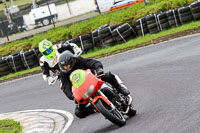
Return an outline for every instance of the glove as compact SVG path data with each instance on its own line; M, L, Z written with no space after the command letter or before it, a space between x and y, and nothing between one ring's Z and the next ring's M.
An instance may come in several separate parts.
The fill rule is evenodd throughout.
M99 68L97 71L97 76L101 76L100 75L104 74L104 72L102 68Z
M55 77L48 77L47 82L49 85L52 85L56 83L58 77L57 76Z
M74 55L77 56L78 56L83 52L81 48L79 48L75 43L71 43L69 44L73 47Z
M75 49L74 50L74 54L75 56L79 56L82 52L81 48L77 48Z

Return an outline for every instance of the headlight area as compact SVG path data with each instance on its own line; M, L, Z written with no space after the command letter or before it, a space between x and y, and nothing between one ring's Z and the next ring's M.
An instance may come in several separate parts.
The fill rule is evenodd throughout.
M92 93L94 90L94 85L91 85L88 89L81 97L85 99L89 97Z

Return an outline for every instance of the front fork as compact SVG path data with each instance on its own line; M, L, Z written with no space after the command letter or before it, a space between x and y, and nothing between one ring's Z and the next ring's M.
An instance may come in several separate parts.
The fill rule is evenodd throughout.
M91 98L91 96L89 100L90 100L90 104L91 102L98 111L99 111L95 104L98 99L102 99L105 103L111 107L111 110L114 110L116 108L108 99L101 91L102 90L99 90L96 92L100 95L93 97L95 98Z
M102 90L98 90L97 93L100 95L93 97L95 98L91 98L91 96L89 100L90 100L90 104L91 102L99 113L100 112L96 106L95 104L98 99L102 99L105 103L111 107L111 110L115 110L117 108L111 103L113 102L110 102L106 96L100 91ZM128 114L130 107L130 106L132 102L132 97L129 95L128 94L129 100L128 104L127 102L127 107L125 111L121 111L122 114L124 115Z

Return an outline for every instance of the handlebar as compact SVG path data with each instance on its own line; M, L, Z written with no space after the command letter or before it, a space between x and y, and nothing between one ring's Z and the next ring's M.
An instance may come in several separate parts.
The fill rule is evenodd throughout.
M96 74L97 79L98 78L100 78L106 74L104 73L102 74L97 76Z

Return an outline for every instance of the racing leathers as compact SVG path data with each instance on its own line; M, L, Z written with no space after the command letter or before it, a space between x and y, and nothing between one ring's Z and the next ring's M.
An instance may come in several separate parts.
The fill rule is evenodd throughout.
M81 48L79 48L76 44L72 43L62 43L60 44L56 44L52 46L54 47L56 52L55 51L55 55L53 59L45 58L47 57L43 56L41 57L39 62L43 72L43 76L42 74L44 80L50 85L54 84L57 79L56 75L55 77L50 74L50 70L51 71L55 74L55 73L59 73L60 71L58 64L59 57L62 52L66 50L68 50L74 54L76 56L80 55L82 52Z

